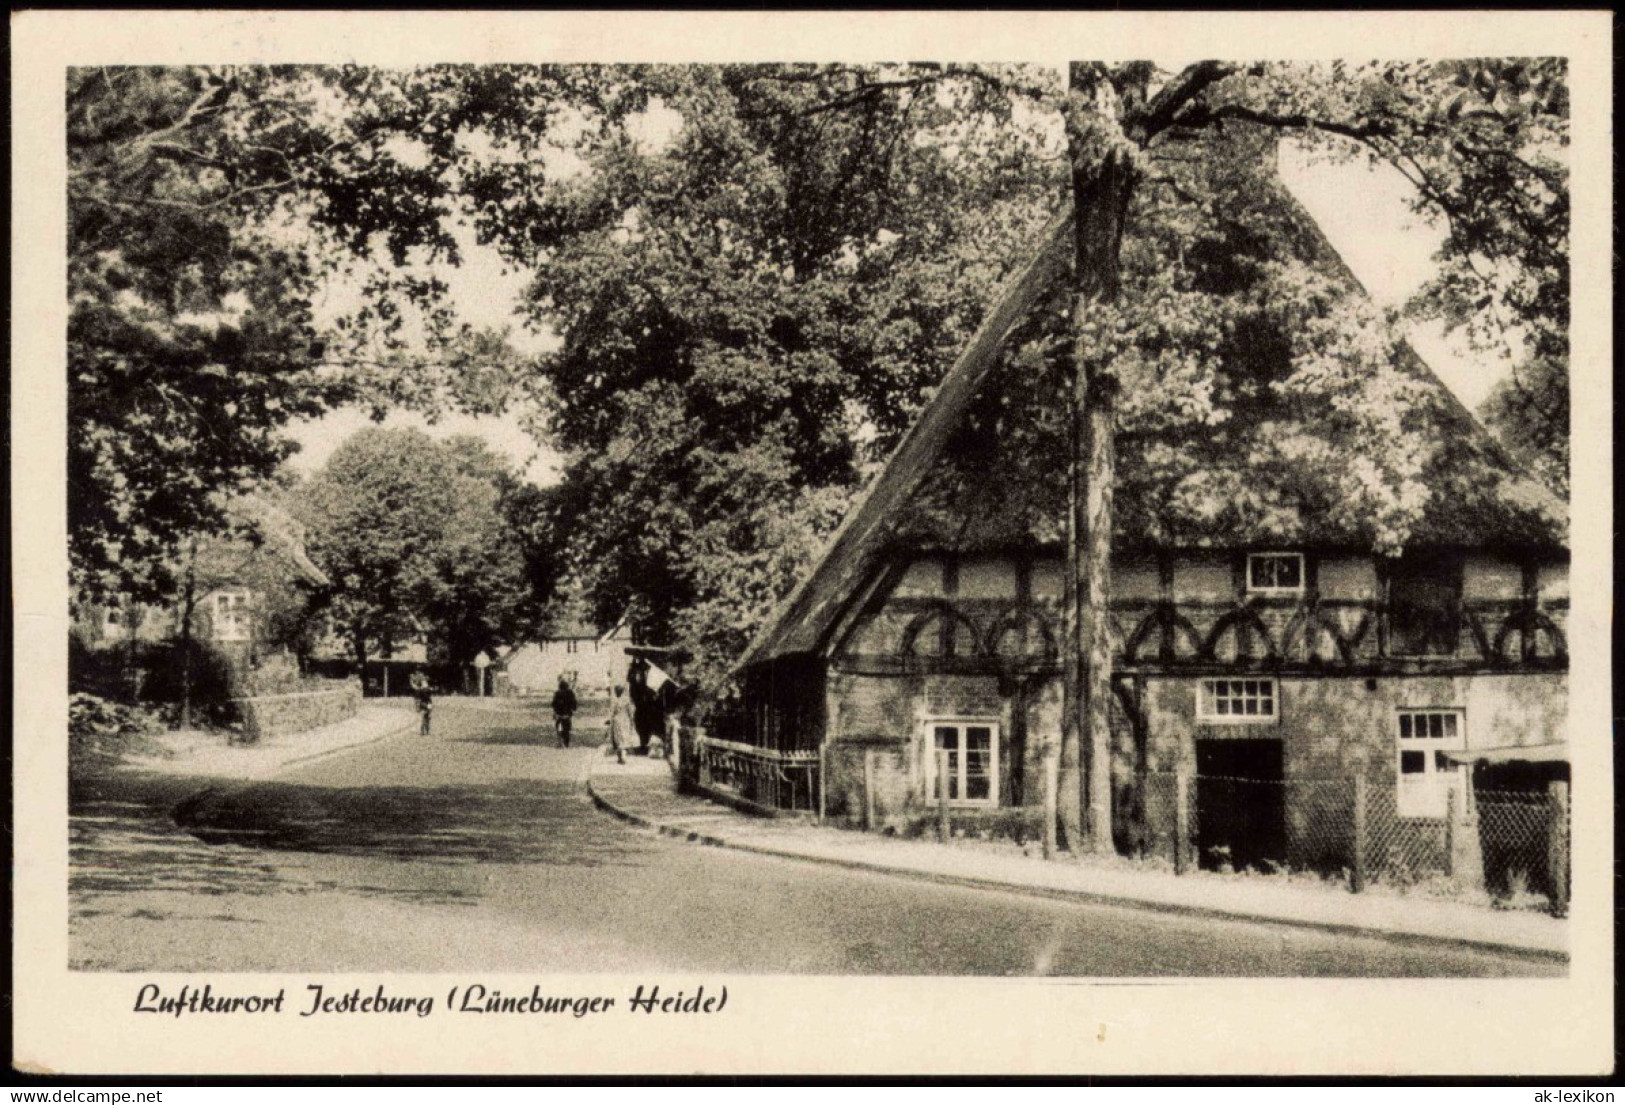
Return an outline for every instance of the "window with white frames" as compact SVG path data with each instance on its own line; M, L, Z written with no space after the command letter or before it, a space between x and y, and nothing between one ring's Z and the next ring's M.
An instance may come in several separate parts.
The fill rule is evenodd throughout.
M245 591L218 592L214 597L213 634L215 639L225 641L238 641L250 639L249 596Z
M1198 696L1197 717L1201 721L1226 723L1273 722L1277 717L1277 685L1274 679L1207 679L1201 681Z
M1301 553L1250 553L1247 558L1246 579L1246 589L1250 594L1273 595L1293 595L1302 593L1304 586L1304 562Z
M928 792L933 803L940 799L942 785L946 782L948 803L956 805L997 805L999 792L998 764L999 724L993 720L929 720L925 725L928 742L927 768ZM939 769L943 752L947 754L946 777Z
M1397 715L1398 813L1401 817L1442 818L1447 815L1449 789L1460 782L1463 771L1446 753L1465 749L1465 717L1461 709L1401 709Z

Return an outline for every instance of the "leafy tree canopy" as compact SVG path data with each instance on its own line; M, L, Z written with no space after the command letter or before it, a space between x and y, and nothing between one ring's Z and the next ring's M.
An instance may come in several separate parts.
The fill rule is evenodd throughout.
M320 471L293 492L296 508L308 526L309 555L333 580L328 616L359 660L386 655L420 629L454 663L467 663L480 651L514 639L532 602L520 550L502 509L504 489L517 482L506 464L477 439L455 438L443 446L417 430L363 429L344 442Z
M537 364L554 409L549 428L569 459L555 511L572 536L573 561L605 624L629 612L646 634L678 637L719 670L836 521L862 469L901 429L976 322L990 288L1020 254L1052 207L1062 162L1054 120L1032 110L1010 87L1043 87L1039 75L920 67L740 66L600 70L581 74L570 171L536 186L557 131L504 129L491 156L540 166L528 172L461 170L481 183L478 225L507 255L537 271L530 302L533 319L561 334L563 347Z
M1066 92L1044 71L944 66L437 67L401 73L353 68L81 72L70 86L70 206L73 216L75 565L108 572L206 514L204 491L264 474L280 455L275 426L339 396L430 406L446 397L493 408L527 395L551 406L547 429L568 457L562 487L528 507L532 553L564 543L606 621L629 611L650 634L678 636L719 669L805 562L867 468L902 429L1062 195L1068 151L1124 164L1136 178L1121 274L1134 293L1095 313L1075 349L1058 351L1059 320L1025 333L1033 365L1111 357L1126 382L1123 428L1154 443L1159 426L1204 424L1291 467L1323 461L1235 411L1238 395L1325 407L1366 464L1343 474L1379 545L1401 544L1418 515L1422 466L1396 418L1409 383L1386 365L1392 336L1314 269L1266 248L1279 216L1253 198L1269 143L1290 133L1339 158L1378 157L1413 179L1421 208L1446 226L1439 276L1416 305L1484 339L1515 330L1527 356L1499 414L1557 472L1565 467L1567 278L1566 97L1561 61L1348 65L1198 63L1171 75L1144 63L1095 67L1089 93ZM457 259L457 221L535 276L529 315L563 340L557 352L486 373L493 350L453 326L431 264ZM1194 512L1250 488L1202 483L1207 457L1167 455L1160 469ZM309 290L337 272L361 288L360 307L320 335ZM407 352L423 334L438 342L432 364ZM192 414L180 394L209 397ZM294 250L287 227L310 232Z
M263 484L294 447L279 431L291 421L348 401L428 404L444 394L487 408L503 400L488 367L513 356L491 337L458 328L427 265L456 256L456 241L443 220L448 185L423 169L401 136L432 137L432 82L348 69L248 68L101 68L72 70L67 83L70 557L76 584L86 595L120 591L155 599L173 588L174 553L183 536L221 526L225 499ZM353 302L326 320L313 299L333 287L351 288ZM368 89L380 93L362 112L353 106Z

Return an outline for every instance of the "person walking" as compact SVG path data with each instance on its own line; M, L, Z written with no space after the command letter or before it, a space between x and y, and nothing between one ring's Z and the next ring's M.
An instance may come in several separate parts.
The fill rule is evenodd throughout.
M432 692L429 682L421 670L414 671L408 682L420 716L420 735L429 735L431 730Z
M625 747L628 740L632 738L635 732L632 714L624 685L616 684L613 688L610 704L610 710L606 725L608 740L620 764L625 764Z
M629 706L640 753L647 755L650 739L660 727L657 715L658 710L653 689L649 682L652 665L641 656L636 656L629 666L627 680Z
M552 698L551 706L554 719L556 733L561 747L569 748L571 744L573 716L577 708L577 699L565 676L561 675L558 681L558 686Z

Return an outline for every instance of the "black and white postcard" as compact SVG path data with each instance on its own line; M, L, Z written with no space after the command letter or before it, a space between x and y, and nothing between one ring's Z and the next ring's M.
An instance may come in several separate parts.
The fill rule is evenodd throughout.
M1598 13L207 13L14 13L13 519L16 644L14 1050L22 1069L80 1074L1587 1074L1612 1067L1610 21Z

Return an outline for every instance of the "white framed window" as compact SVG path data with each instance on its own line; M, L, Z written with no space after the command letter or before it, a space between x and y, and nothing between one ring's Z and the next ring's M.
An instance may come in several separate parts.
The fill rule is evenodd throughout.
M1278 714L1278 687L1275 679L1245 678L1241 679L1206 679L1201 681L1198 694L1197 716L1200 721L1226 723L1255 723L1276 721Z
M1304 588L1304 559L1301 553L1266 552L1248 554L1246 569L1246 589L1249 594L1268 595L1300 595Z
M251 618L249 608L249 596L245 591L218 592L214 596L213 635L216 640L229 641L242 641L250 638Z
M932 719L925 721L927 793L932 803L939 801L944 783L947 787L947 799L950 804L964 806L997 806L999 799L998 759L1000 727L997 721L981 719ZM939 770L942 753L947 753L946 776Z
M1465 711L1453 708L1404 708L1397 712L1398 815L1402 817L1423 818L1443 818L1447 815L1449 791L1460 783L1464 769L1446 754L1465 749Z

